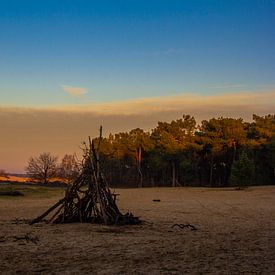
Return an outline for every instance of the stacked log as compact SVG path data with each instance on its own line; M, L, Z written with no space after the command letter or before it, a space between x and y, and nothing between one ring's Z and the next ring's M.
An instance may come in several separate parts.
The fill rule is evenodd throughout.
M130 213L122 214L116 204L115 195L111 193L109 186L103 174L100 169L99 154L100 142L102 138L102 126L100 129L100 137L96 150L94 142L89 138L89 143L85 145L82 163L82 167L81 172L66 192L64 197L56 203L41 215L30 222L32 224L39 222L48 216L51 217L46 221L54 223L68 223L79 222L102 223L107 225L138 224L141 222L139 218L134 216Z

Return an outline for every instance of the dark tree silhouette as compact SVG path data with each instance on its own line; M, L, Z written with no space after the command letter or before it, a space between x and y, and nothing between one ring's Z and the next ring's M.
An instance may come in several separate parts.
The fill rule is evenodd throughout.
M58 176L65 181L67 182L65 183L71 183L79 174L80 168L79 164L78 164L75 156L73 155L66 154L63 158L59 167L58 172Z
M244 151L242 151L238 160L234 161L232 167L231 171L230 182L234 185L236 185L240 188L248 185L251 184L252 179L254 171L254 166L253 161L249 159L247 153Z
M34 180L42 182L42 183L47 184L51 178L52 178L56 175L57 171L57 157L52 155L49 153L43 153L36 157L31 157L28 162L26 169L27 176Z

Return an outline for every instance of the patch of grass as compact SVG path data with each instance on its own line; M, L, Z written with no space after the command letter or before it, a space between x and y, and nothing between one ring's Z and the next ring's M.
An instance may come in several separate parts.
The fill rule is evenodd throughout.
M32 197L39 198L47 198L64 195L65 188L59 187L55 187L37 186L33 185L13 184L9 184L7 185L0 185L0 194L1 198L8 197L14 197L19 198L23 197L32 198ZM23 195L21 197L17 196L13 196L10 194L19 194L19 193Z

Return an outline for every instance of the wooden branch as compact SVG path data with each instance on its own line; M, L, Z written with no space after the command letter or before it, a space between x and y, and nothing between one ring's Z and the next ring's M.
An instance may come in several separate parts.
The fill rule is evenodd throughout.
M30 222L29 224L32 225L39 222L50 213L65 201L65 198L64 198L60 200L55 204L51 207L45 212L41 215Z

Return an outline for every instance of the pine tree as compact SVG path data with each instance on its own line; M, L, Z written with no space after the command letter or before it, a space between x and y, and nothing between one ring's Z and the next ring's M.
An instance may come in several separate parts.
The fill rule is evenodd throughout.
M252 179L254 171L254 165L253 161L249 159L247 153L244 151L242 151L238 160L234 161L232 166L230 180L231 184L236 185L240 188L248 185L251 184Z

